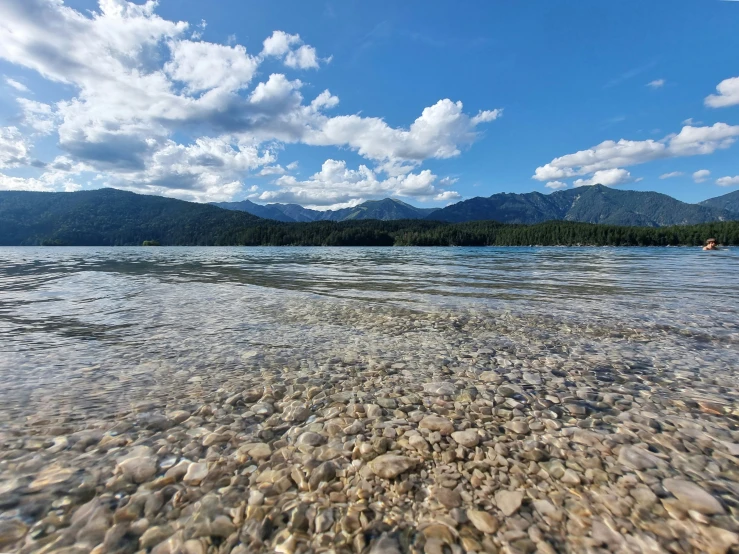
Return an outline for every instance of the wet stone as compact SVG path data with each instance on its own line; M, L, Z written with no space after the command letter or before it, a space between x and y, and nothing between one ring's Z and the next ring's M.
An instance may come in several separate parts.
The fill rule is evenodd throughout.
M420 421L419 426L420 429L426 429L432 431L437 431L444 435L450 435L454 430L454 425L449 419L438 416L426 416Z

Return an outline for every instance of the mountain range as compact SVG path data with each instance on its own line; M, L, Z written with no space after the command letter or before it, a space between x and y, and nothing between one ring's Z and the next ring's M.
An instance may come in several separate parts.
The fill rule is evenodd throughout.
M700 205L709 207L711 208L727 210L733 212L739 212L739 190L718 197L709 199L700 203Z
M260 205L249 201L212 203L216 206L226 209L246 212L262 218L285 222L338 221L363 220L370 219L380 220L423 219L432 213L438 211L438 208L418 208L396 199L386 198L385 199L365 202L357 206L335 210L328 210L322 211L305 208L297 204L275 204Z
M369 201L352 208L323 211L311 210L295 204L275 204L259 205L249 201L214 204L225 209L243 211L263 218L286 222L339 221L371 219L384 220L411 219L424 219L456 223L472 221L493 220L503 223L531 224L554 220L620 225L659 227L663 226L695 224L739 219L739 191L696 204L685 203L661 193L620 190L599 185L552 192L548 194L534 192L521 194L501 193L486 197L477 197L459 202L440 209L421 209L391 198L375 201Z
M726 244L739 244L739 191L697 204L686 204L663 194L618 190L597 185L552 193L501 194L459 202L438 210L423 210L393 199L367 202L355 207L327 212L308 210L300 206L275 204L263 206L245 202L228 204L240 210L112 189L69 192L0 191L0 245L141 245L145 240L167 245L432 245L571 244L674 244L680 234L679 244L696 242L706 233L722 237ZM275 221L248 213L243 208L253 209L264 216L276 212L293 221ZM605 224L599 227L614 242L605 242L592 223ZM311 217L321 218L317 221L297 222ZM668 226L664 233L651 231ZM700 230L686 225L702 225Z

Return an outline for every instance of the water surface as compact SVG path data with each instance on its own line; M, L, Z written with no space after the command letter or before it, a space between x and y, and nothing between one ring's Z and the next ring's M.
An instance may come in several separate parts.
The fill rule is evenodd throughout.
M542 354L579 355L590 366L626 361L631 367L669 373L669 379L722 375L739 361L739 250L708 253L684 248L153 248L0 248L0 426L41 411L79 418L92 414L110 417L140 399L183 397L183 401L219 388L227 380L268 365L291 367L330 363L362 351L390 360L411 359L431 363L445 352L457 354L482 348L541 348Z

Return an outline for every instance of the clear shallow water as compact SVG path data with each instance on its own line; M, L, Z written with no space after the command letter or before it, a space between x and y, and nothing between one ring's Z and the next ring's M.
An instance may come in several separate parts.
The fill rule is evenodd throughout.
M435 357L490 347L498 349L539 348L543 354L568 355L592 366L623 361L689 384L691 374L700 380L727 373L739 360L739 249L707 254L696 249L457 248L453 249L311 248L0 248L0 426L43 412L82 420L90 414L108 418L144 399L192 401L242 374L268 366L302 367L365 355L433 364Z

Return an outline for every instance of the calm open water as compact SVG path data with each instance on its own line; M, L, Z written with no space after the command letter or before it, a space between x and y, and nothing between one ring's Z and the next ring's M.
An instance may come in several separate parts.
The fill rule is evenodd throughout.
M698 249L480 248L0 248L0 426L41 411L77 418L113 416L122 406L142 399L187 397L215 390L233 376L271 363L294 367L326 363L364 349L387 359L422 357L426 349L444 347L448 353L504 344L514 353L517 343L540 341L542 350L589 352L595 364L620 359L636 361L655 371L670 371L671 378L690 376L690 372L723 374L739 365L739 249L708 253ZM471 318L501 320L501 333L480 333L461 324Z

